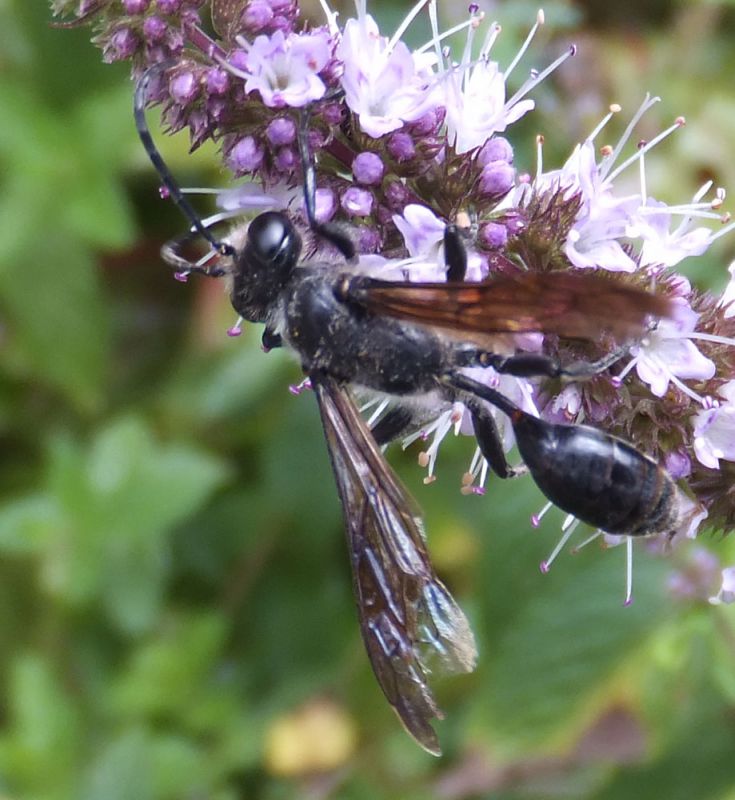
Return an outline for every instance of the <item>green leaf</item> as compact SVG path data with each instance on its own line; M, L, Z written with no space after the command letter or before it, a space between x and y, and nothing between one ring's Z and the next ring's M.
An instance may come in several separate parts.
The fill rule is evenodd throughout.
M0 739L0 770L26 791L22 796L52 798L72 797L79 762L80 728L81 724L80 713L71 696L65 693L51 666L40 655L30 654L17 658L13 666L8 696L10 700L9 723Z
M100 599L117 625L127 632L139 632L151 626L159 610L168 569L168 535L175 524L185 519L201 506L226 474L221 462L195 448L179 444L166 445L157 443L141 420L130 417L112 423L100 432L87 452L64 440L57 440L52 451L49 473L49 489L65 517L49 547L45 575L48 588L75 604Z
M178 426L191 424L205 425L221 419L235 423L251 408L268 400L268 392L287 392L287 365L294 362L288 355L280 353L264 354L260 346L259 333L250 327L245 334L236 340L230 340L215 357L190 358L182 363L172 376L169 383L160 394L160 401L170 419Z
M0 302L13 335L10 349L6 356L17 376L42 376L43 381L60 388L74 404L87 411L100 405L106 381L109 341L105 304L101 295L93 261L69 239L50 230L42 237L35 236L33 242L26 243L22 259L18 259L11 269L3 270L0 257Z
M203 687L223 646L226 629L224 620L214 614L182 615L167 621L155 639L137 650L131 663L112 686L109 701L117 716L132 718L160 715L182 715L192 702L201 700Z
M151 746L150 738L142 729L136 728L122 733L110 742L104 743L99 754L89 768L85 782L86 786L81 795L81 800L155 800L157 796L154 791Z
M60 519L59 508L47 495L38 494L7 503L0 510L0 550L7 554L17 554L37 553L47 544L50 532Z
M706 675L704 681L693 686L692 697L696 698L687 724L665 750L643 764L616 771L604 789L594 796L593 800L625 800L636 798L660 797L668 800L707 800L725 797L732 790L734 773L732 755L735 750L735 732L727 709L723 706L721 697L708 685Z

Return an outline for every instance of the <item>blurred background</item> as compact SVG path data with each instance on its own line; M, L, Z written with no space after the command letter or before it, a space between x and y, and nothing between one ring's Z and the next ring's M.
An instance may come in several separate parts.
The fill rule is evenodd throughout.
M664 559L636 548L634 605L623 609L625 550L589 547L574 557L563 555L545 577L537 569L558 538L562 514L553 511L535 532L528 519L544 502L527 479L489 489L486 497L460 495L460 478L472 453L469 439L442 446L436 483L424 487L414 450L389 455L425 510L434 562L472 620L481 656L474 675L434 681L447 721L437 724L445 757L429 757L408 738L375 684L357 629L339 506L312 396L292 397L287 387L300 379L296 364L281 352L262 355L256 328L233 340L224 334L235 318L217 282L176 283L158 256L159 245L184 227L176 209L158 199L157 179L134 133L128 65L103 65L85 30L53 30L45 0L0 0L0 798L7 800L191 800L551 798L733 800L735 796L735 607L709 607L721 566L735 564L734 541L708 536ZM689 123L647 159L650 192L669 202L684 201L709 177L735 192L735 2L554 0L545 5L547 23L523 64L542 66L574 40L581 52L534 93L538 108L510 130L519 169L533 169L534 135L546 134L545 165L560 165L614 101L631 115L647 90L664 98L646 117L637 138L649 137L683 114ZM168 141L156 134L165 158L183 185L223 186L214 147L188 155L185 135ZM493 55L507 65L536 16L536 4L517 0L483 5L504 27ZM733 236L682 270L704 288L724 286L735 246ZM384 32L392 33L406 6L386 0L369 4ZM442 17L445 27L466 9L449 2ZM408 41L424 41L419 25Z

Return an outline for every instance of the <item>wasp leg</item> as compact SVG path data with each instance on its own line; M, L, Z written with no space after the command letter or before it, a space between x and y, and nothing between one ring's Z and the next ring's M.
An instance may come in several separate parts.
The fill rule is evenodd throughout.
M278 348L283 346L282 338L280 334L275 333L266 326L262 335L262 345L265 351L267 351Z
M621 346L599 359L590 362L580 361L564 366L556 359L542 354L530 353L522 353L511 356L504 356L485 350L474 348L464 349L458 352L458 366L470 366L493 367L497 372L518 377L543 377L575 379L582 379L592 377L603 372L622 358L629 350L629 346Z
M354 261L357 255L354 243L346 230L336 224L324 223L319 223L316 218L316 178L314 162L310 152L308 140L308 128L310 116L310 111L308 106L301 110L300 121L297 139L303 175L303 186L306 217L310 227L314 232L334 246L344 257L348 261Z
M371 433L376 442L380 446L385 445L397 439L414 428L414 414L413 409L406 405L398 404L391 407L383 416L379 418L371 428Z
M506 458L501 439L495 420L487 406L480 402L473 396L464 396L460 399L470 411L476 440L481 453L494 473L502 479L512 478L527 472L525 467L511 467Z
M399 401L391 406L371 427L371 433L379 446L384 446L391 442L417 432L424 426L434 419L436 415L431 406Z
M222 250L213 250L209 252L208 256L197 262L191 261L180 254L181 248L200 235L198 231L190 231L166 242L161 249L161 256L165 262L175 269L177 273L184 275L197 274L217 278L226 274L227 270L214 266L205 266L206 262L220 255Z
M446 275L447 281L454 282L462 282L465 280L467 268L467 254L462 237L457 226L453 224L446 225L444 236L444 247L446 268Z

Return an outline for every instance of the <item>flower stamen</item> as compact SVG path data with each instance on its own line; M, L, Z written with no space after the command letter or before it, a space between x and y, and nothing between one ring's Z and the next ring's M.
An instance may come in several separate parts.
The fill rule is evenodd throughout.
M539 566L540 571L544 574L548 573L553 562L574 533L580 522L580 521L571 514L566 517L562 526L562 530L563 534L547 559L541 562Z

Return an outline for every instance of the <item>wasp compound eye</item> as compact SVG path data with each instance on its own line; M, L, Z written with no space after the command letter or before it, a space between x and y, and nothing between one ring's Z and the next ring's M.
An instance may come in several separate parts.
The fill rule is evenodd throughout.
M284 214L277 212L267 212L258 216L250 223L246 248L249 259L257 261L260 265L272 267L278 270L293 266L297 261L300 250L300 239L292 224Z

